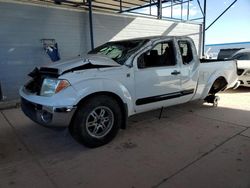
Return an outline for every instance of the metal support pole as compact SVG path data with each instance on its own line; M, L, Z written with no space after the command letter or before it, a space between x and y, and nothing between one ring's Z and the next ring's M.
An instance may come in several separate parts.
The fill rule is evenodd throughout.
M158 0L158 5L157 9L158 7L157 11L158 10L157 14L157 18L160 19L162 19L162 0Z
M187 8L187 20L189 20L189 11L190 6L189 2L191 1L188 1Z
M94 40L93 31L93 27L92 12L92 0L88 0L89 15L89 19L90 33L91 45L91 49L94 49Z
M204 0L204 4L203 13L204 11L203 18L203 39L202 44L203 42L202 46L203 44L202 49L202 56L206 55L205 54L205 34L206 20L206 0Z
M177 2L173 3L173 6L181 5L183 2L183 4L188 2L189 1L191 0L186 0L186 1L175 3ZM161 7L164 9L165 8L171 7L171 3L170 5L165 6Z
M181 19L182 21L183 13L183 0L181 0Z
M199 17L199 18L190 19L190 21L201 20L203 20L203 17Z
M152 9L151 11L152 4L152 0L150 0L150 8L149 6L150 10L149 8L150 14L151 16L152 14Z
M197 1L197 2L199 6L201 12L204 17L204 12L201 7L200 1L198 0Z
M227 8L214 20L205 30L209 29L222 15L224 15L225 12L227 12L227 10L231 8L237 1L238 0L236 0L230 4L228 8Z
M171 0L171 19L173 16L173 0Z
M120 0L120 12L122 12L122 0Z
M153 2L153 4L152 2L150 6L150 3L136 7L131 8L121 11L124 12L129 12L140 9L152 6L156 6L154 5L158 6L158 1L156 2L153 0L152 0ZM169 0L160 0L163 2L161 3L169 2ZM125 3L124 0L123 3Z

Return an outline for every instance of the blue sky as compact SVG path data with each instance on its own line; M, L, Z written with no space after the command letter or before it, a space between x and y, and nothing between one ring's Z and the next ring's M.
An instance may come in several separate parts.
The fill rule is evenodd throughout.
M250 42L250 0L238 0L221 18L206 31L206 38L205 43L208 44L226 43L239 42ZM207 0L207 11L206 26L210 25L213 21L215 19L235 0ZM190 9L189 16L190 14L190 19L202 17L199 6L198 5L197 0L190 1ZM173 12L173 17L177 18L181 18L181 6L175 6ZM170 17L170 8L166 8L162 10L164 16ZM185 17L187 16L186 6L183 6L182 16ZM152 13L156 15L157 10L156 7L152 9ZM149 9L146 8L141 12L148 13ZM202 8L203 8L203 0L200 0ZM163 8L166 4L163 4Z
M207 30L206 35L206 44L226 43L231 42L243 42L250 41L250 0L238 0L218 21ZM234 1L232 0L223 0L219 1L213 0L207 0L207 16L206 23L207 21L207 26Z

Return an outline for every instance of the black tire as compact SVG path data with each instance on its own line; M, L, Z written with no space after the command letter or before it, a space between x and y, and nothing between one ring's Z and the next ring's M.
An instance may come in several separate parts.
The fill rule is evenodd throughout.
M83 102L77 109L75 117L73 121L72 130L71 132L76 140L87 147L92 148L98 147L108 143L115 137L119 130L121 126L122 122L122 114L121 109L117 101L111 97L104 95L99 95L90 98ZM103 121L106 119L110 119L110 121ZM101 114L102 115L107 117L102 117ZM104 125L106 126L101 126ZM102 128L105 127L107 128Z

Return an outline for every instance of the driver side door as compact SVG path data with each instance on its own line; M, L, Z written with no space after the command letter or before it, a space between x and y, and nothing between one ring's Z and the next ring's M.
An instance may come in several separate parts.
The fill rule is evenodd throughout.
M173 40L165 40L157 43L149 50L140 54L136 60L137 67L135 67L135 96L136 100L135 104L135 108L137 112L141 112L153 109L172 105L177 104L179 99L181 87L180 78L180 67L179 62L177 62L175 47L175 44Z

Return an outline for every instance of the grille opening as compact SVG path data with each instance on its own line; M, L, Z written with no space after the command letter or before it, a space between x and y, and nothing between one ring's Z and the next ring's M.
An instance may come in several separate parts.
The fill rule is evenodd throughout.
M25 89L30 92L30 93L39 94L42 86L43 80L44 79L39 78L35 78L33 79L25 85Z

